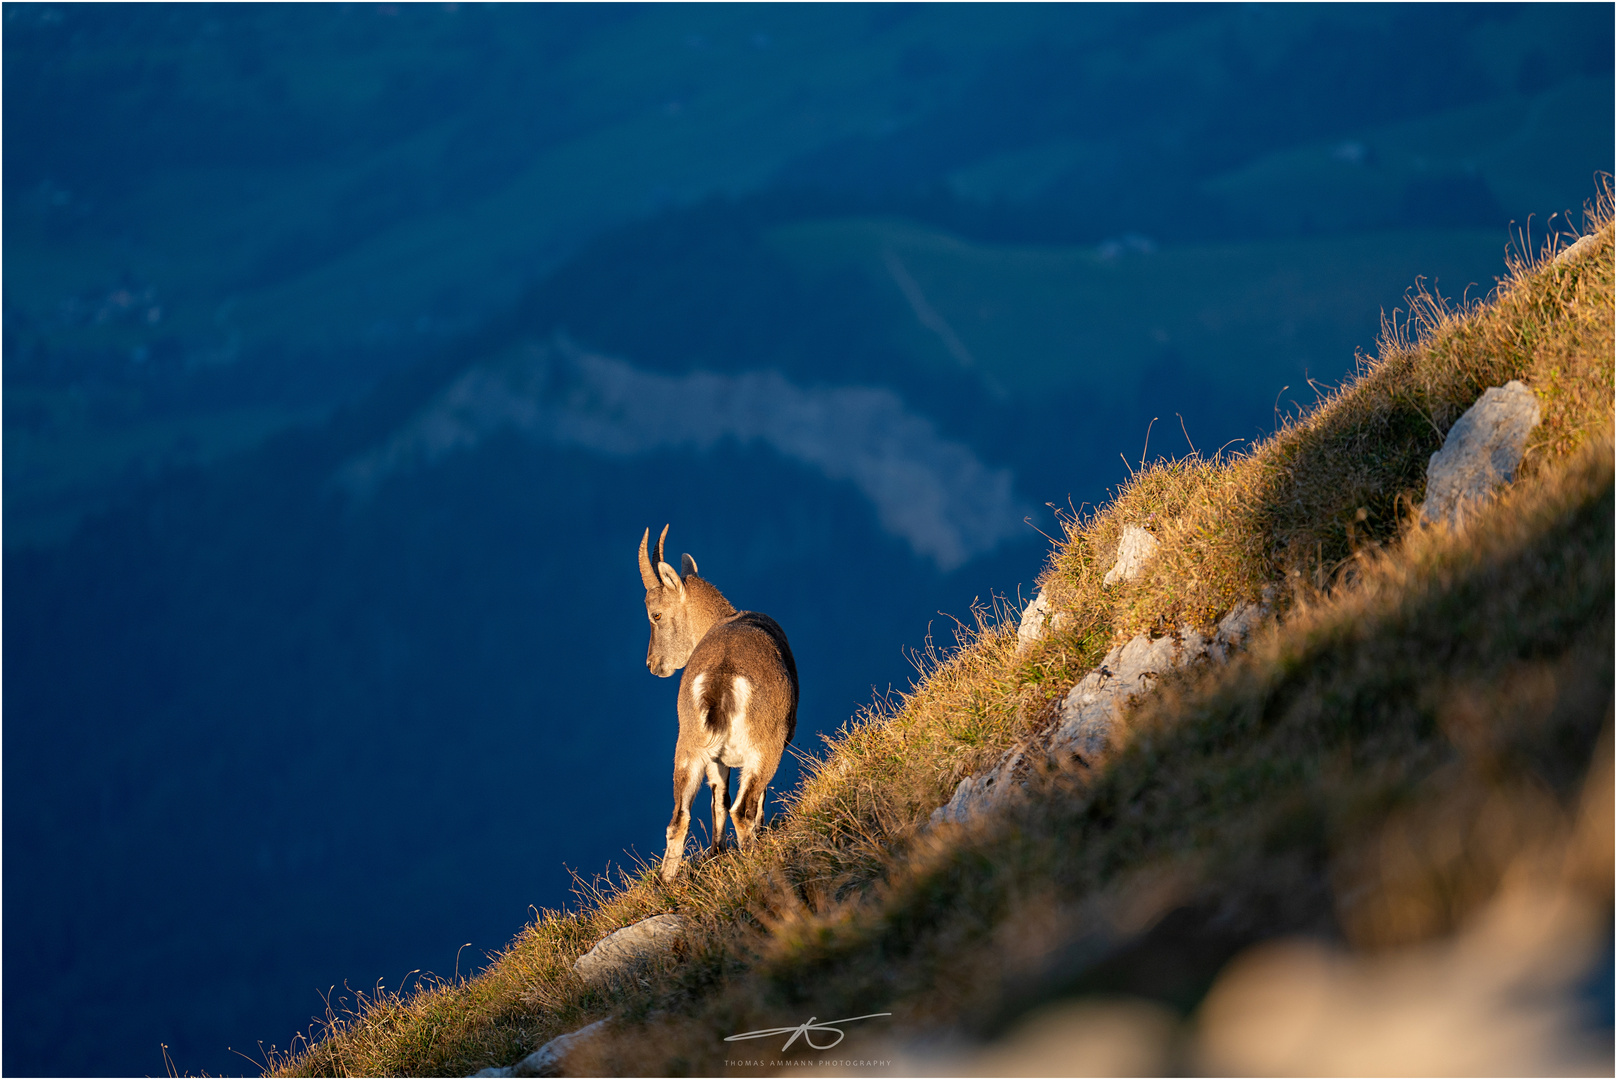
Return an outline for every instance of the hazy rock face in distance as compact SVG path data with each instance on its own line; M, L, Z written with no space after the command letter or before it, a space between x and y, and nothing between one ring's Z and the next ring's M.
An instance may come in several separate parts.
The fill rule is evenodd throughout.
M1422 508L1422 519L1428 523L1442 522L1453 528L1461 528L1478 503L1511 481L1523 455L1528 436L1542 415L1537 397L1522 382L1513 380L1501 388L1490 388L1457 421L1446 436L1443 447L1431 457L1427 473L1426 499Z
M1103 585L1109 586L1119 582L1131 580L1138 576L1144 566L1157 552L1159 544L1153 535L1141 527L1131 525L1125 527L1120 540L1116 562L1103 578Z
M836 482L850 482L872 505L881 526L946 573L1018 536L1029 509L1014 493L1011 471L989 467L969 445L947 438L890 389L861 386L800 387L771 370L726 375L700 371L674 376L642 370L624 361L589 353L562 341L550 346L531 344L506 358L469 369L417 416L376 445L345 462L333 479L356 498L366 498L394 473L434 463L511 429L543 442L579 448L613 459L674 451L708 452L725 441L761 445Z

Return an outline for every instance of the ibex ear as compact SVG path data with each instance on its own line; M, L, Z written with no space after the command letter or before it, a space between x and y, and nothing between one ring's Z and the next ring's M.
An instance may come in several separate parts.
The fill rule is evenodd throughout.
M663 562L658 565L658 570L663 586L668 589L675 590L682 598L686 589L678 573L667 562Z
M695 560L687 553L682 554L682 563L681 576L686 577L698 574L698 569Z

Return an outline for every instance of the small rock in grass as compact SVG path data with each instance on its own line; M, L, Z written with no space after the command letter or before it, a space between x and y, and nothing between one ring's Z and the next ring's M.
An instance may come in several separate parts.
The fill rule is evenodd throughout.
M1005 752L994 766L980 774L962 779L948 802L934 810L929 819L929 826L951 823L964 824L988 809L1002 804L1022 790L1015 780L1015 770L1025 757L1025 748L1019 745Z
M1145 564L1158 551L1159 543L1153 535L1141 527L1131 525L1124 528L1119 544L1117 556L1114 565L1103 578L1103 585L1109 586L1119 582L1132 580L1138 576Z
M1561 264L1566 264L1579 260L1593 251L1598 245L1597 237L1592 233L1581 237L1568 247L1557 254L1552 261Z
M1452 528L1462 528L1479 503L1511 481L1523 455L1529 434L1539 421L1541 412L1537 398L1522 382L1513 380L1503 387L1489 388L1449 431L1441 449L1431 457L1427 472L1426 498L1422 508L1422 519L1428 523L1443 522Z
M1025 650L1052 630L1058 630L1064 621L1064 616L1053 611L1049 603L1046 591L1041 589L1034 600L1024 609L1018 631L1018 653Z
M688 922L682 915L664 914L641 920L608 935L575 961L574 971L588 983L598 984L638 969L650 960L669 951L684 935Z
M1272 587L1264 587L1262 603L1240 602L1220 620L1216 627L1213 640L1206 652L1215 660L1222 663L1244 644L1268 612L1274 591Z
M573 1032L558 1036L528 1055L506 1070L500 1071L484 1070L479 1076L489 1075L519 1077L557 1077L563 1075L562 1071L567 1055L584 1042L597 1036L607 1023L607 1019L601 1019Z

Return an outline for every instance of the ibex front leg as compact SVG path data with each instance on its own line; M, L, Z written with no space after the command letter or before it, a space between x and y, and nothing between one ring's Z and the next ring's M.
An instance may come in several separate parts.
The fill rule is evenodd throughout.
M661 877L666 882L673 882L678 875L683 861L683 855L691 818L690 805L703 780L705 771L703 762L699 760L677 763L673 779L674 807L672 818L666 832L667 844L661 870Z

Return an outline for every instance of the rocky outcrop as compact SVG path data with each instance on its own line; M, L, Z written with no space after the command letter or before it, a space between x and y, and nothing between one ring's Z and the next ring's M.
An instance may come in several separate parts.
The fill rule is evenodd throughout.
M1187 626L1175 634L1157 638L1141 635L1111 650L1099 666L1084 677L1062 698L1055 725L1007 750L990 770L963 779L948 802L933 812L929 824L963 823L1021 793L1032 773L1042 767L1094 766L1111 749L1118 725L1131 701L1150 691L1164 673L1201 659L1222 663L1240 647L1266 613L1265 604L1242 603L1225 615L1210 638Z
M1063 697L1054 724L1005 752L992 768L961 780L949 801L932 813L930 824L962 823L1022 792L1031 773L1042 767L1092 766L1104 757L1113 745L1120 721L1131 701L1152 689L1163 674L1201 659L1222 663L1240 646L1267 612L1267 603L1242 603L1226 614L1209 637L1188 626L1164 637L1138 636L1116 647ZM1475 508L1513 478L1541 412L1536 396L1524 383L1514 381L1489 390L1452 426L1441 449L1430 459L1423 519L1460 528ZM1132 525L1123 529L1115 562L1102 581L1107 586L1135 579L1160 546L1146 529ZM1061 624L1043 589L1024 612L1018 634L1021 651ZM1584 238L1559 257L1576 259L1593 246L1592 238Z
M1099 667L1079 681L1060 703L1058 724L1050 737L1047 752L1059 760L1088 764L1095 762L1109 749L1113 732L1131 699L1150 691L1163 674L1202 658L1221 663L1240 647L1265 612L1260 604L1242 603L1225 615L1210 638L1185 626L1176 634L1153 639L1143 634L1110 651Z
M599 1035L608 1021L603 1019L572 1032L558 1036L509 1067L498 1067L486 1068L471 1075L475 1077L563 1077L566 1057L581 1044Z
M1103 578L1103 585L1107 586L1135 579L1146 564L1157 552L1159 545L1157 540L1150 532L1138 526L1130 525L1123 529L1115 563Z
M1141 527L1130 525L1123 529L1115 562L1103 579L1103 584L1107 586L1135 579L1146 563L1157 551L1159 544L1153 535ZM1048 599L1047 590L1041 589L1035 598L1023 611L1018 630L1018 652L1024 651L1047 634L1060 629L1066 617L1053 609Z
M585 982L598 985L637 971L653 959L669 952L675 944L684 937L689 921L680 915L664 914L646 918L609 934L575 961L574 970Z
M1541 417L1539 402L1531 390L1518 380L1501 387L1489 388L1452 426L1441 449L1430 458L1422 519L1429 524L1441 522L1459 530L1478 507L1512 479L1524 453L1528 436Z

